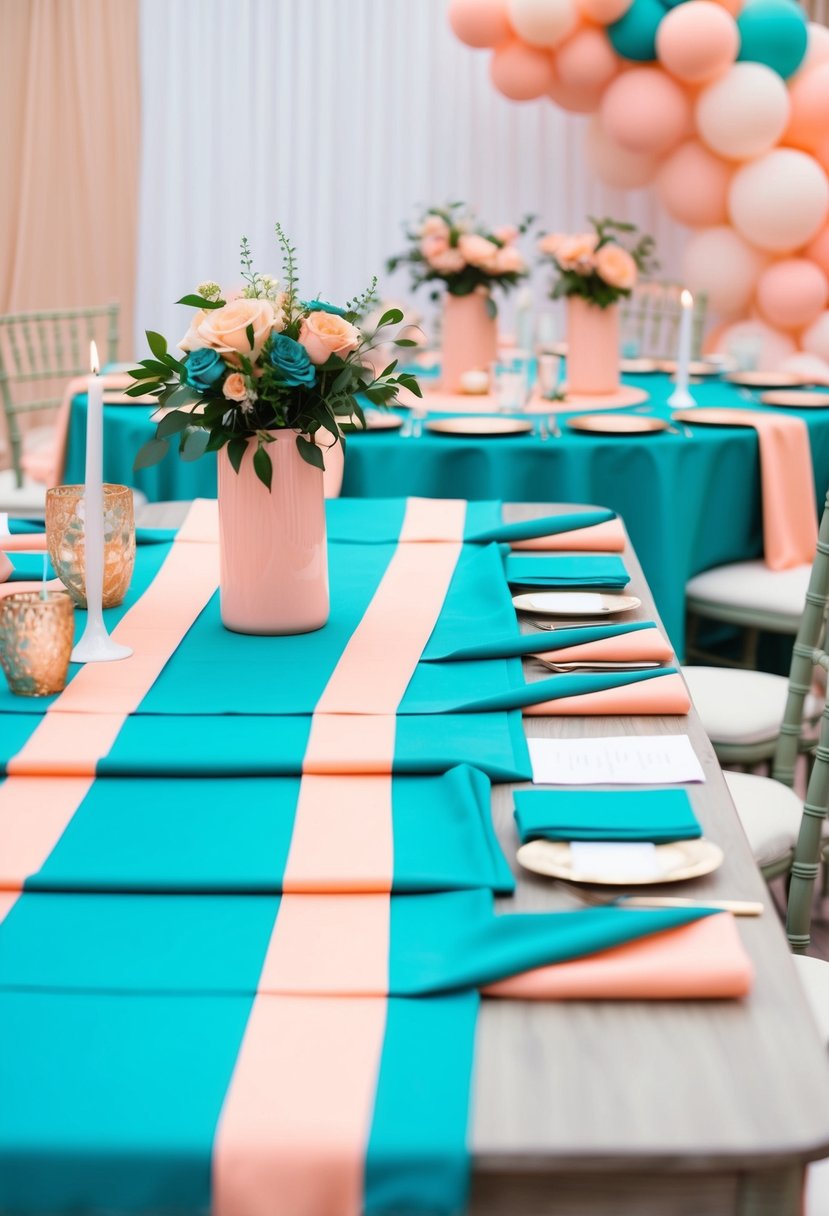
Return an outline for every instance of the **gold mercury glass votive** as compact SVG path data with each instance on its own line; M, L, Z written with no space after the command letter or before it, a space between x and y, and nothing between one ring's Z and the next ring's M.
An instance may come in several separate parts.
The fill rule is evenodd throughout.
M48 489L46 500L46 530L48 551L56 574L78 607L86 608L84 507L84 487L80 485L63 485ZM122 602L131 582L135 559L135 532L133 494L130 487L104 483L104 559L103 608L115 607Z
M60 692L64 689L73 644L74 624L74 605L67 592L50 590L45 592L17 592L0 599L0 663L13 693L24 696L42 696Z

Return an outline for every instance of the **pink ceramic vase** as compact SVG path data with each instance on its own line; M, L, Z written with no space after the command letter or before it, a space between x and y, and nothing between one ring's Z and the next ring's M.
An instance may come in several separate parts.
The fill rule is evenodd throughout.
M619 390L619 317L617 304L602 308L579 296L569 296L567 300L567 340L566 383L567 391L573 394L612 394Z
M465 372L472 370L489 370L490 364L497 358L497 319L490 315L491 302L489 294L475 291L468 295L458 296L446 292L443 315L441 367L441 389L446 392L458 392L461 388L461 378Z
M226 628L239 633L266 635L300 634L321 628L329 617L329 596L326 530L322 471L304 461L296 448L296 431L278 429L267 449L274 467L270 493L252 469L256 440L250 440L237 475L224 448L218 453L218 482L221 618Z

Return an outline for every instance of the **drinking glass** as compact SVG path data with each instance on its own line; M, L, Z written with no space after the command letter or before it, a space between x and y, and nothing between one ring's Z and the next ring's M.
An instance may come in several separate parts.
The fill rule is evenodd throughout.
M46 499L46 523L47 545L54 570L77 606L86 609L85 562L84 485L64 485L48 489ZM122 485L104 484L104 567L103 608L115 607L122 602L130 584L134 567L136 547L133 496L131 488Z

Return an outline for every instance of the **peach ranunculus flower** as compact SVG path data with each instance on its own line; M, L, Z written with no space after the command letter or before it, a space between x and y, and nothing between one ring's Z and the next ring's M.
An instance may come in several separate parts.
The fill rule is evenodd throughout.
M499 247L493 242L478 234L472 233L459 236L457 247L467 263L484 270L490 270Z
M425 219L420 231L420 237L427 237L436 236L443 237L448 243L449 231L449 227L445 220L440 216L432 214Z
M240 372L235 372L228 375L225 380L223 387L223 393L226 398L233 401L240 402L246 400L248 395L248 390L245 378Z
M313 311L301 323L298 341L305 348L312 363L316 365L323 365L332 353L344 357L359 346L361 339L361 332L341 316L323 311Z
M600 278L610 286L623 291L632 289L637 279L637 267L634 259L629 252L617 244L611 243L602 246L595 254L595 269Z
M209 311L199 323L197 332L206 345L217 351L230 363L238 365L239 355L245 355L253 362L258 358L277 321L273 304L270 300L241 298L218 309ZM252 348L247 333L248 325L253 327L253 344Z
M505 274L512 273L521 274L527 269L524 260L518 249L512 245L506 245L497 250L493 263L493 267L496 274Z
M462 272L467 264L465 258L458 248L447 247L444 251L429 258L429 265L440 274L454 274Z
M554 254L555 258L562 270L588 274L595 268L595 252L599 237L594 233L586 233L567 237L561 240Z

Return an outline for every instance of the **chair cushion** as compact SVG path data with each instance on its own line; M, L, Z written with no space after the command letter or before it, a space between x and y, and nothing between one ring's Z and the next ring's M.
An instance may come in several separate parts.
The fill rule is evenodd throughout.
M778 736L784 716L789 683L785 677L764 672L699 665L683 667L683 673L693 701L708 735L713 743L748 745L773 740ZM824 708L818 699L810 693L803 708L806 720L818 718Z
M793 961L803 991L818 1027L823 1042L829 1044L829 962L822 959L803 955L793 955Z
M757 864L762 867L783 860L795 844L802 816L802 803L793 790L772 779L756 775L726 771L724 776Z
M753 612L761 611L765 614L776 614L791 618L792 632L796 632L804 608L811 567L808 563L783 571L774 571L758 560L720 566L697 575L686 584L686 595L714 606L721 605Z

